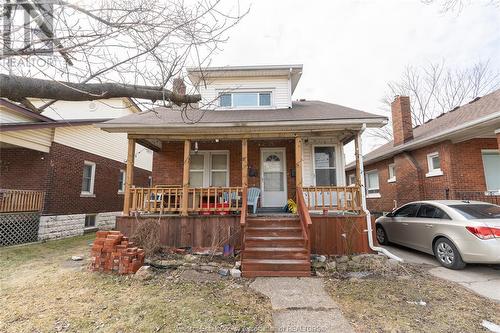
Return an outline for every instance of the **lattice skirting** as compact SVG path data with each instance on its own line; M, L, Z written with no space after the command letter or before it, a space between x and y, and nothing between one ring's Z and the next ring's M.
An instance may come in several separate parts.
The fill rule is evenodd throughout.
M23 213L8 213L0 214L0 246L5 246L26 243L38 241L38 233L40 214L36 212L25 212Z

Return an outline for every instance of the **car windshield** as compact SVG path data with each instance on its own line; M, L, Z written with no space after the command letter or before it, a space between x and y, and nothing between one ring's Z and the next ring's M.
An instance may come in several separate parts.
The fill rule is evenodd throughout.
M449 206L457 211L467 219L491 219L500 218L500 206L488 204L459 204L457 205L451 205Z

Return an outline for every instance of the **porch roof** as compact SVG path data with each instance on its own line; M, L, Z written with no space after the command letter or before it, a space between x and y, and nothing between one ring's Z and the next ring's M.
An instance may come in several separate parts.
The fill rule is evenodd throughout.
M271 126L278 127L288 127L296 125L323 125L331 124L342 125L365 124L369 127L381 127L387 123L387 117L373 114L340 105L318 101L298 101L293 103L293 107L288 109L244 110L202 110L193 108L183 111L161 107L144 112L115 119L96 125L108 131L119 131L126 132L141 128L180 128L227 127Z

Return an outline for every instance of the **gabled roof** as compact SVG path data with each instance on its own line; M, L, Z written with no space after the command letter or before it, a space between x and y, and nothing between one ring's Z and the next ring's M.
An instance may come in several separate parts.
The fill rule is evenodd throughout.
M188 77L193 84L196 85L204 79L236 77L255 77L278 76L289 76L291 81L291 93L293 94L302 74L303 66L302 64L292 64L290 65L264 65L242 66L231 66L209 67L202 68L194 67L188 67L187 69Z
M454 109L439 116L413 129L413 139L395 147L393 141L387 143L364 155L363 160L365 164L372 163L391 157L401 152L419 148L430 144L449 139L459 140L467 138L468 131L474 128L486 128L500 126L500 89L479 98L477 98L467 104ZM355 165L352 163L348 165L348 170ZM494 130L490 131L493 135Z
M134 114L112 120L99 124L98 127L109 129L114 128L123 130L137 128L179 128L222 127L275 126L286 123L287 126L314 122L320 124L326 124L330 121L340 124L364 123L372 127L380 127L387 122L387 117L373 114L343 106L319 101L298 101L293 103L292 108L285 109L243 110L212 110L190 109L183 113L179 110L160 107L138 114Z

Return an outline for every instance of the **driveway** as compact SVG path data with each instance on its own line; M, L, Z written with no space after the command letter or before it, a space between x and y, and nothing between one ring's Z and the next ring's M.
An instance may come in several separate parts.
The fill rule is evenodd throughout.
M393 246L384 246L387 250L403 259L405 262L429 266L429 273L437 277L458 283L484 297L500 302L500 266L495 267L486 265L467 265L465 269L461 270L451 270L440 266L434 257L430 255L410 249L395 245Z

